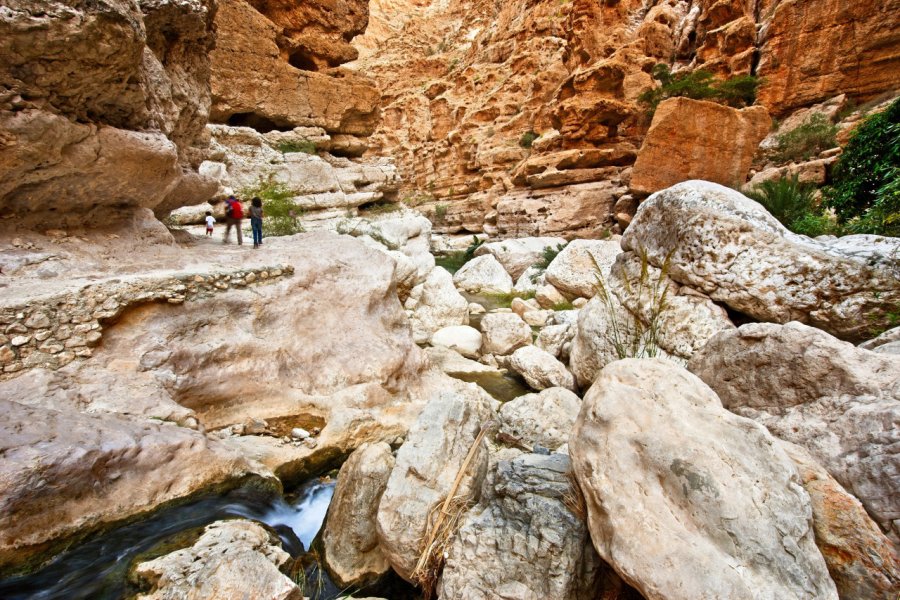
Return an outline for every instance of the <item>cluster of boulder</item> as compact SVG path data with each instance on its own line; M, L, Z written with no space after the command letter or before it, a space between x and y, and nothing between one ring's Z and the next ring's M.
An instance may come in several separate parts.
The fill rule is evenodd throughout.
M571 242L542 270L539 257L558 240L522 239L487 243L454 276L437 266L406 301L418 342L428 344L431 361L453 375L488 367L516 371L534 391L499 405L477 385L458 382L429 399L396 452L387 445L360 447L340 471L336 496L324 526L324 565L344 585L370 585L391 571L421 585L423 560L441 575L429 581L441 598L590 598L613 590L649 599L740 598L894 598L900 586L896 489L900 356L853 345L874 328L900 289L892 258L898 240L860 236L827 243L789 234L758 205L729 189L703 182L686 182L649 198L622 240ZM483 315L469 300L512 291L534 272L535 299L514 299L510 309L488 307ZM424 559L438 512L449 497L454 527L440 534L438 568ZM638 336L641 322L657 331L635 358L622 358L616 336ZM555 295L578 308L542 308L537 299ZM795 285L800 268L807 289L817 289L815 309ZM880 294L863 302L862 280L878 282ZM862 346L889 347L896 332ZM769 293L766 303L747 301ZM682 214L657 216L662 209Z
M602 240L521 239L484 242L455 274L434 264L429 220L409 211L341 221L342 236L326 232L269 240L286 265L265 285L205 286L193 263L240 260L236 273L269 271L263 258L229 249L156 247L167 278L199 284L179 301L118 298L123 310L100 322L104 335L89 357L60 366L29 365L0 382L7 422L0 495L7 517L0 542L0 567L13 570L79 535L207 490L255 478L270 487L297 482L343 462L332 505L314 549L336 585L374 589L396 575L448 598L595 598L599 592L637 598L895 598L898 588L897 432L900 409L896 329L864 342L890 323L886 315L900 299L895 239L859 236L823 241L790 234L758 205L731 189L704 182L685 182L644 201L624 237ZM133 567L149 599L202 588L210 598L227 598L249 578L276 598L301 598L301 585L284 573L298 569L269 531L249 521L211 524L190 546ZM531 391L499 403L481 378L513 375ZM71 241L65 261L77 275L82 242ZM42 279L24 262L17 272L30 287ZM126 275L137 294L154 273ZM34 459L44 464L44 484L29 476ZM22 242L40 252L40 235ZM53 318L67 318L60 303Z

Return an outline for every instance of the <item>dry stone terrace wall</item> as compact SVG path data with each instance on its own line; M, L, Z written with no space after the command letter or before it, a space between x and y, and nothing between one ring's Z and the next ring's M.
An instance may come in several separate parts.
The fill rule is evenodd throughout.
M185 273L142 278L132 281L112 280L71 291L0 308L0 381L11 378L22 369L40 367L56 370L78 359L90 357L102 338L104 325L113 322L128 309L141 304L156 302L179 304L235 288L253 287L267 284L295 273L291 265L275 265L229 271L198 273Z

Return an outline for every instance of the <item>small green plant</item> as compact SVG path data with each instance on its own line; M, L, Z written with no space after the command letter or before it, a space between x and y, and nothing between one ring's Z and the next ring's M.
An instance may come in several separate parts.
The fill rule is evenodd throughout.
M485 242L473 235L471 244L463 251L452 252L444 255L436 257L435 261L436 265L444 268L452 274L459 270L462 266L473 258L475 251Z
M448 210L448 205L444 204L437 204L434 208L434 217L436 221L442 221L446 218Z
M649 115L652 116L660 102L666 99L676 97L685 97L697 100L711 100L737 108L752 105L755 101L757 91L761 83L759 78L749 75L741 75L722 81L717 81L712 73L704 70L688 71L673 74L666 64L656 64L650 74L659 82L659 86L645 91L639 95L638 102L645 106Z
M536 292L532 291L523 291L511 290L513 291L502 293L504 292L486 293L482 295L491 300L491 305L497 308L510 308L513 300L517 298L525 300L534 298Z
M553 305L552 310L555 311L563 311L572 310L575 308L570 301L566 300L560 302Z
M530 130L522 134L519 141L519 145L524 148L529 149L532 147L534 141L540 137L540 134L532 130Z
M808 118L804 123L790 131L776 136L776 146L771 156L776 162L783 163L800 160L808 160L823 151L837 146L836 135L838 131L838 127L832 123L823 115L817 113Z
M893 236L900 236L900 99L896 99L886 110L867 117L855 130L833 171L833 185L825 191L826 204L835 209L841 223L854 233L868 233Z
M278 144L278 149L282 154L293 153L298 153L315 154L317 150L317 146L314 142L307 140L292 140L288 141L284 141Z
M304 231L300 219L303 213L293 200L297 193L290 189L284 184L271 179L259 179L256 185L244 189L241 193L243 198L248 199L258 196L263 202L263 235L269 237L293 235Z
M662 317L668 307L668 273L674 249L667 255L657 276L651 274L648 256L645 249L641 248L637 251L640 258L640 271L636 278L629 277L625 264L613 266L621 269L621 280L624 294L635 302L638 309L642 309L643 315L637 314L624 305L609 287L603 276L603 270L592 256L596 273L597 296L601 299L608 316L608 331L613 347L618 358L651 358L658 355Z
M401 209L401 205L395 202L377 202L359 207L360 213L366 215L376 215L389 214L397 211ZM349 216L353 217L352 212Z
M788 227L797 220L813 211L815 204L815 186L799 182L799 176L795 174L791 177L787 177L765 181L746 191L745 195L761 204L777 219L783 224Z
M556 247L550 246L546 246L542 251L541 257L533 266L541 271L545 271L562 250L566 247L567 243L560 243Z

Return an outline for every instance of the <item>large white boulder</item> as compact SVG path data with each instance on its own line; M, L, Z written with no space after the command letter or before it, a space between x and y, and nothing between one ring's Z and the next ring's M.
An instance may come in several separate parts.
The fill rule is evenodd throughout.
M492 313L484 316L481 321L480 325L483 335L484 344L482 349L485 354L507 355L515 350L532 342L532 330L516 313Z
M565 499L571 495L568 477L569 457L559 454L545 455L525 454L509 460L499 460L485 491L486 498L466 514L450 546L438 590L439 596L446 599L490 600L509 598L528 600L590 600L596 598L601 586L601 563L590 543L586 526L567 506Z
M324 552L324 563L333 580L341 587L362 586L375 580L390 571L390 565L379 547L375 523L379 502L395 463L390 447L386 442L360 445L341 467L323 528L322 541Z
M756 422L725 411L714 392L699 379L680 367L659 359L627 359L608 365L588 392L569 442L574 473L585 497L592 540L599 554L648 600L695 600L699 598L732 598L836 600L838 596L813 536L810 500L791 461L774 437Z
M716 391L727 409L764 424L776 436L804 447L845 487L859 499L880 526L897 537L900 532L900 406L900 356L872 352L841 341L820 330L796 322L785 325L759 323L745 325L736 330L717 334L689 363L690 369Z
M557 248L566 244L565 239L553 237L526 237L487 243L480 246L475 252L475 257L487 254L494 256L514 280L518 280L526 270L540 261L546 248Z
M566 355L564 350L571 341L575 334L575 327L568 324L547 325L540 330L534 344L541 349L560 359L564 359Z
M636 252L646 251L651 263L659 268L669 259L669 275L678 283L692 287L740 312L762 321L784 323L799 320L823 329L843 339L863 341L873 327L889 327L889 312L900 303L900 281L895 270L900 247L900 239L871 236L847 236L829 241L815 240L791 233L759 204L729 188L703 181L688 181L659 192L642 202L633 221L622 238L622 248Z
M579 297L590 298L596 293L597 276L606 276L616 257L622 250L619 242L610 240L573 240L560 252L547 268L545 273L546 281L570 299Z
M432 345L445 347L459 352L462 356L470 358L475 358L479 355L482 345L482 334L476 329L466 325L457 325L455 326L445 327L435 332L431 339Z
M406 308L413 310L410 319L414 338L417 343L425 343L430 341L432 334L441 328L458 325L468 325L468 302L455 288L451 273L440 267L436 267L428 275L424 283L413 288L405 303Z
M377 517L377 528L380 546L396 572L408 580L419 557L432 512L449 494L460 470L482 427L492 419L494 401L478 387L445 376L445 386L431 396L409 433L407 439L397 452L396 463L380 501ZM482 442L455 492L460 497L476 500L488 465L487 446Z
M503 404L500 409L501 431L514 437L528 446L539 445L549 449L556 449L567 442L581 407L581 399L570 390L560 387L552 387L535 394L526 394Z
M553 387L560 387L570 390L576 390L575 378L565 366L551 354L532 345L527 345L517 350L511 355L509 363L510 368L522 376L530 387L538 391Z
M472 293L505 294L511 292L513 285L513 280L500 263L491 255L484 255L472 259L460 268L454 275L453 280L456 287L464 291Z

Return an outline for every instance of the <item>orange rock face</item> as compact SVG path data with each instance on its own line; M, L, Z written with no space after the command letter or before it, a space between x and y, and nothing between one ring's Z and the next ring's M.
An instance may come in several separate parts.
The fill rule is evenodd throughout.
M640 194L649 194L686 180L701 179L731 186L743 184L757 148L770 129L771 121L765 108L756 106L739 110L713 103L682 98L674 98L662 102L657 109L633 170L630 189Z
M791 110L819 102L842 93L859 100L867 100L887 91L896 89L900 83L900 0L847 2L842 0L781 0L767 10L765 24L761 32L760 61L757 74L767 80L758 98L774 114L781 115Z
M588 166L570 160L570 152L593 154L629 145L640 149L650 124L636 98L655 84L649 73L656 63L666 63L675 71L705 69L721 78L752 73L766 78L759 102L777 116L845 92L861 101L896 87L900 46L900 0L879 3L795 0L615 0L513 0L498 3L486 0L371 0L369 30L353 42L363 57L351 67L374 77L382 88L384 119L371 139L370 153L395 156L407 187L402 194L446 205L448 218L438 229L503 232L502 221L513 231L545 227L536 215L560 212L554 200L527 211L516 209L501 219L501 207L519 204L507 200L528 197L531 208L537 197L570 197L565 188L597 182L626 181L631 160ZM746 172L746 155L757 130L743 116L737 130L704 130L699 122L684 130L672 122L678 146L665 147L660 138L646 148L681 164L669 174L689 173L732 184ZM691 162L727 145L735 145L701 165ZM531 132L540 136L529 145L522 135ZM711 145L710 137L719 137L721 146Z
M303 70L291 64L292 52L296 45L285 33L285 28L276 24L243 0L229 0L219 3L216 24L219 42L212 56L212 73L211 82L213 101L211 116L213 122L251 126L262 131L299 126L319 126L329 132L365 136L371 134L379 118L380 94L371 79L342 69L330 69L325 71ZM275 18L288 22L289 13L275 10ZM331 38L323 35L323 43Z

